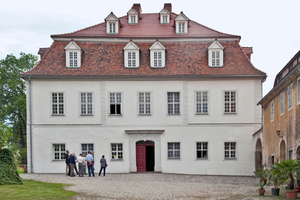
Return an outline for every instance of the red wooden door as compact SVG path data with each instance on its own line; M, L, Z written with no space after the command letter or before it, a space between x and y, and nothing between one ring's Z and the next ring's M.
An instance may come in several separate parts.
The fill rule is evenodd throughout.
M144 145L136 145L136 157L137 167L137 171L146 171L146 149Z

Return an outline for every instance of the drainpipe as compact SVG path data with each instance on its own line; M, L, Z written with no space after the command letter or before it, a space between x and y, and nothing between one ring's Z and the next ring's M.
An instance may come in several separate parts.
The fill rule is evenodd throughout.
M32 149L32 110L31 95L31 80L29 75L29 109L30 123L29 121L30 125L30 166L31 164L30 169L32 174L33 172L33 161L32 154L33 156Z

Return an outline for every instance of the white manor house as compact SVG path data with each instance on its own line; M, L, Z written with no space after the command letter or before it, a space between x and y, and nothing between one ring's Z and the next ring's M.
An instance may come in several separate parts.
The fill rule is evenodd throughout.
M261 128L261 107L256 105L262 97L262 84L267 75L253 66L250 60L253 48L239 46L240 36L222 33L202 25L190 19L182 12L178 14L172 12L172 4L166 3L158 12L143 14L140 4L134 4L125 16L119 17L112 12L105 18L104 22L72 33L52 35L53 43L49 48L40 49L41 61L31 70L21 75L27 81L27 120L28 170L32 173L65 173L65 150L79 154L80 152L94 151L96 172L100 169L99 159L105 154L108 164L107 173L122 173L150 171L168 173L224 175L252 175L255 168L255 140L252 135Z

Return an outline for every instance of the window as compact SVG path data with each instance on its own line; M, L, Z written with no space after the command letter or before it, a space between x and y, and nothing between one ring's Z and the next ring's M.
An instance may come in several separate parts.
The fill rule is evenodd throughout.
M224 112L227 113L236 113L236 92L234 91L227 91L225 92L224 93L224 102L225 100L224 107L225 105Z
M179 22L178 25L179 25L178 32L181 33L185 33L185 23L183 22Z
M92 93L81 93L81 115L89 115L93 114L92 109Z
M77 61L78 57L77 56L77 52L69 52L69 60L70 64L69 62L70 67L77 67L78 65L77 66Z
M65 48L66 52L65 56L66 60L66 66L72 68L79 68L81 65L81 48L73 41L71 41Z
M139 93L139 114L149 114L151 113L151 109L150 105L151 107L150 102L151 104L150 97L150 93Z
M272 155L271 158L271 164L274 165L275 163L274 155Z
M299 104L300 100L300 79L298 79L297 82L297 101ZM299 56L299 58L300 58L300 57Z
M169 24L170 12L166 9L162 9L164 10L161 10L159 14L160 14L160 23L163 24Z
M116 33L116 23L114 22L110 22L109 25L109 33Z
M157 41L149 48L150 50L150 66L154 68L158 68L165 67L165 47L158 41Z
M134 52L128 52L128 67L136 67L136 53Z
M94 152L93 144L81 144L81 152L85 154L85 157L88 153L88 151L93 152Z
M271 121L274 121L274 101L272 101L270 107L271 117Z
M110 93L110 114L113 115L120 115L121 113L121 93Z
M290 150L288 151L289 159L293 159L293 150Z
M225 159L236 158L236 143L234 142L225 142Z
M212 54L212 66L220 66L220 52L218 51L213 51Z
M293 92L292 88L293 90L293 85L291 84L288 88L288 109L291 109L293 106Z
M53 144L54 160L64 160L65 158L65 144Z
M136 24L137 23L136 20L136 16L130 16L130 23L132 24Z
M204 157L204 159L208 158L208 143L206 142L197 142L197 153L196 151L197 155L197 158L203 159Z
M123 145L121 144L111 144L112 154L112 159L114 160L119 159L123 159Z
M179 92L169 92L167 93L168 103L168 114L180 114L180 96Z
M52 93L52 115L63 115L64 113L64 97L63 93Z
M180 143L178 142L174 143L168 143L168 159L179 159L180 157Z
M154 52L154 67L162 67L162 53L160 52Z
M168 22L168 16L163 16L162 18L162 22L163 24L167 24Z
M284 114L285 106L285 98L284 93L283 91L280 95L280 113L281 115Z
M208 112L208 92L196 92L196 114L207 114Z

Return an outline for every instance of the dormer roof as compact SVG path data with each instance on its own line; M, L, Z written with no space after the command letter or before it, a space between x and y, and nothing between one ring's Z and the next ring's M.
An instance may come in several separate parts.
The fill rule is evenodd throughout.
M118 19L114 13L112 12L104 19L106 23L106 21L118 21Z
M224 49L224 47L216 40L207 48L210 49Z
M181 11L181 12L175 19L175 21L188 21L189 20L187 16Z
M161 15L166 14L170 14L170 13L167 9L163 9L158 13Z
M158 41L157 41L148 49L153 50L165 50L166 48Z
M81 50L81 48L73 41L71 41L65 48L65 50Z
M134 44L135 43L131 41L122 49L125 50L139 50L139 47L138 46Z

